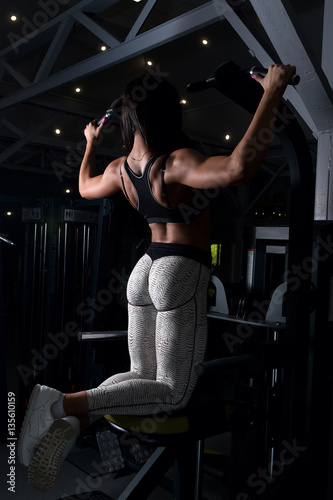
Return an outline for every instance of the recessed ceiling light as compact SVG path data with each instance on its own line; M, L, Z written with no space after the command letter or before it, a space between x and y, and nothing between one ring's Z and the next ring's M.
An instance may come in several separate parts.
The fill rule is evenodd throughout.
M104 51L108 48L104 45L100 47L101 52L102 51Z
M11 216L12 214L12 212L11 211L7 211L6 214L7 216Z
M62 131L58 128L56 129L55 130L55 134L59 135L61 132Z
M15 15L11 15L10 18L10 20L14 22L18 20L17 16Z
M150 60L148 60L147 63L148 66L152 66L153 64L154 63Z
M183 99L179 102L182 104L186 104L187 102L187 100L185 99Z
M226 134L225 136L225 140L229 141L231 137L229 134Z
M137 3L141 2L141 0L132 0Z
M208 40L207 39L203 39L202 42L203 45L208 45Z
M79 87L78 86L75 90L76 93L80 93L81 92L81 88Z
M68 195L71 191L71 190L67 188L65 191Z

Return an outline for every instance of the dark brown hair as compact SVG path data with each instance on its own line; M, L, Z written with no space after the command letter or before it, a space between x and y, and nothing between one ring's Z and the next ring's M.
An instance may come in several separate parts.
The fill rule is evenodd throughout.
M187 146L184 142L184 136L181 131L182 121L182 113L179 95L174 86L162 78L156 79L152 74L147 74L133 80L128 84L122 97L121 124L121 128L122 136L126 147L129 151L133 148L135 130L139 131L149 148L158 152L168 154L178 148Z

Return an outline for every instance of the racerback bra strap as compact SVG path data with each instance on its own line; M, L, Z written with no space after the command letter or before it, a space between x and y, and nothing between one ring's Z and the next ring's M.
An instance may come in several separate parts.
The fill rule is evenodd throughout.
M141 177L147 176L148 175L149 176L150 169L158 157L162 155L156 154L151 157L147 162L144 168L143 173ZM120 176L124 194L126 198L132 206L134 208L137 210L138 208L134 206L130 199L126 190L125 184L124 182L122 170L122 166L120 166ZM126 172L128 175L133 185L133 177L137 174L134 174L132 170L130 168L127 162L127 159L125 159L124 165ZM163 197L164 195L164 191L162 187L163 193ZM163 181L164 183L164 179L163 177ZM139 198L138 201L139 203Z

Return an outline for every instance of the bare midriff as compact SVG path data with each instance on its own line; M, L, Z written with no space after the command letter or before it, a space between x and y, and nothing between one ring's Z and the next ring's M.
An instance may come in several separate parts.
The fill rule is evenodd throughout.
M152 238L151 239L152 242L164 243L183 244L196 246L210 253L210 239L211 225L209 209L208 209L198 218L191 222L187 223L151 223L150 226Z

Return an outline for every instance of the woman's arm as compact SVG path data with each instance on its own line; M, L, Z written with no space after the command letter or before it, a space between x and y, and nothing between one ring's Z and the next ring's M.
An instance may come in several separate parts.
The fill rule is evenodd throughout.
M169 170L170 175L165 182L178 182L196 188L214 188L241 185L247 182L255 175L262 163L269 149L280 100L288 83L290 76L295 73L296 68L292 66L275 65L270 67L268 73L264 78L258 75L253 76L264 87L264 93L252 120L245 134L230 156L224 156L206 157L192 150L178 150L170 159L172 164Z
M84 132L87 141L85 153L81 165L79 175L79 191L82 197L89 199L94 199L108 197L116 193L121 189L118 164L119 166L119 160L110 163L106 168L103 174L99 175L96 175L96 153L97 145L101 139L104 122L102 122L100 126L97 126L97 119L87 125Z

